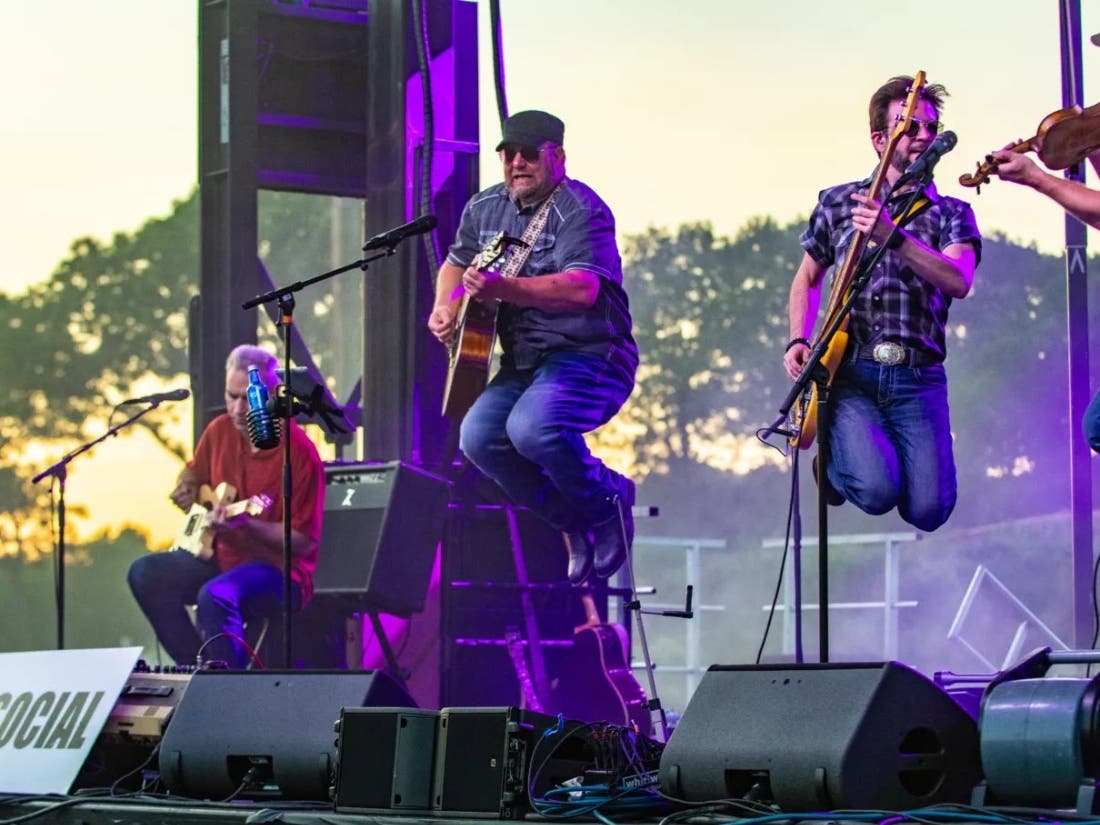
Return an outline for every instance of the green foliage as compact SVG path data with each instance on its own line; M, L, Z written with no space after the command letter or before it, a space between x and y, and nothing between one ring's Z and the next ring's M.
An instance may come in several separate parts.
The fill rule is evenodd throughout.
M145 536L132 530L125 530L115 537L104 535L85 544L69 547L69 562L66 566L65 621L65 647L81 648L140 645L151 651L156 643L151 631L128 590L125 573L134 559L147 552ZM0 625L6 629L0 636L0 652L50 649L56 646L57 620L55 593L55 566L52 557L30 562L0 557Z
M647 426L634 446L641 458L697 458L700 443L730 430L746 437L761 425L786 389L779 362L786 339L786 288L802 255L791 228L780 228L769 218L755 218L733 239L715 237L709 223L684 225L676 232L651 228L644 234L625 239L624 256L637 341L642 357L639 392L632 401L632 413Z
M659 505L662 518L639 525L639 534L724 537L730 549L760 548L760 539L784 534L791 480L778 454L756 444L754 433L774 420L791 384L780 366L787 335L787 294L798 261L800 221L783 227L763 216L750 221L733 238L718 236L706 222L646 231L623 239L624 265L642 363L638 388L621 417L631 423L622 436L645 476L639 503ZM132 234L119 233L108 243L81 238L49 279L16 296L0 294L0 343L6 355L0 374L7 391L0 401L0 587L5 593L5 627L21 627L11 649L51 646L51 566L35 559L51 547L48 490L28 483L24 446L45 443L54 456L103 431L108 410L150 375L172 380L187 371L188 304L198 288L198 197L194 192L166 217L151 220ZM1064 266L1060 259L994 236L987 240L973 295L952 306L948 361L961 502L948 528L977 526L1063 510L1068 506L1067 443L1078 429L1067 413ZM348 263L352 238L335 239L355 209L310 196L264 193L260 205L260 252L277 286ZM346 342L360 338L361 279L349 274L302 296L295 319L324 369L347 388L359 374L361 351ZM74 554L74 579L100 568L87 584L98 606L111 599L132 609L128 595L118 590L130 558L145 549L143 536L128 534ZM706 598L716 604L753 603L747 633L762 630L760 576L743 576L746 555L716 555ZM872 520L848 506L830 512L830 531L838 533L908 529L893 515ZM165 410L141 420L165 447L182 456L187 450L164 436ZM802 472L803 511L812 513L813 482ZM766 559L766 574L778 571L777 559ZM111 631L111 640L130 634Z

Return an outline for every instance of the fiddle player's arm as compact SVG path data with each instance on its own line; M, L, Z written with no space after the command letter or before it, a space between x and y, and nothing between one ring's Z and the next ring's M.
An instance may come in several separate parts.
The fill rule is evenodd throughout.
M903 262L921 278L955 299L964 299L972 287L977 261L975 249L968 243L950 243L942 249L934 249L916 237L900 229L901 244L895 250ZM894 227L894 222L878 202L860 193L853 193L852 197L861 204L853 209L852 220L854 226L877 243L885 243Z
M999 150L991 154L996 164L995 172L1001 179L1028 186L1052 199L1070 213L1093 228L1100 229L1100 191L1089 188L1078 182L1048 172L1042 169L1030 158L1021 153ZM1100 150L1088 156L1093 167L1100 175Z
M789 297L789 326L790 340L801 338L810 339L820 304L823 280L827 267L818 262L805 252L791 285ZM792 346L784 355L784 368L793 381L800 375L810 353L810 348L805 344L800 343Z

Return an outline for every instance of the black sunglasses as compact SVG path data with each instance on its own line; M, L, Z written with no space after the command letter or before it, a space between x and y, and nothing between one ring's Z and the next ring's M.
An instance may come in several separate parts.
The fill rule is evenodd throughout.
M922 124L930 134L934 136L939 134L943 128L943 124L937 120L926 121L912 116L905 134L908 138L913 138L917 136ZM899 115L895 120L900 123L902 119Z
M511 163L518 153L527 163L532 163L536 162L540 159L543 149L527 145L518 145L510 144L503 147L499 150L499 154L505 163Z

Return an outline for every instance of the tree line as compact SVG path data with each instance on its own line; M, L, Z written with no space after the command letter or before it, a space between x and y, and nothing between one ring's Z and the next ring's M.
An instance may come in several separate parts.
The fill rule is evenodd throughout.
M656 535L701 534L726 538L731 546L759 546L760 538L783 533L789 484L784 457L759 445L754 433L773 419L790 386L780 364L787 337L786 292L801 255L797 240L803 224L758 217L728 238L704 222L648 230L623 238L624 269L642 362L638 387L623 413L594 440L616 453L642 483L640 498L662 507L662 517L639 528ZM161 217L105 242L80 237L50 277L16 295L0 293L0 351L5 352L0 374L8 391L0 398L0 549L7 589L20 566L49 559L53 545L49 490L29 483L28 445L47 445L52 456L103 432L109 409L149 376L180 377L187 372L188 304L198 290L198 192L194 192ZM952 415L960 477L960 503L949 527L969 528L1068 508L1068 446L1064 264L1059 258L995 235L987 237L973 295L953 305L948 340ZM261 255L277 284L315 273L328 254L335 215L323 198L264 192L260 212ZM348 360L347 332L325 339L319 322L343 305L328 293L299 309L298 320L317 336L307 339L321 363ZM159 409L139 422L168 450L183 458L191 446L171 440L165 429L171 410ZM883 529L849 507L834 512L836 530Z

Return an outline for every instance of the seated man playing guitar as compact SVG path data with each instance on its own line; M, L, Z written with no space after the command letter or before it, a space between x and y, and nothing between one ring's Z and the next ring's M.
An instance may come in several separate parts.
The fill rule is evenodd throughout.
M458 314L464 296L499 310L498 328L503 354L498 372L461 421L460 447L473 464L502 488L515 503L526 507L569 536L569 580L581 584L593 573L607 578L624 562L633 536L633 481L605 466L588 448L582 435L603 425L616 414L632 391L638 360L611 210L590 187L565 175L564 125L557 117L541 111L523 111L505 119L499 151L504 181L476 194L464 207L456 239L438 275L435 305L427 326L440 341L453 347L463 334ZM481 252L503 236L512 244L500 271L482 264Z
M183 468L170 499L186 512L210 489L234 490L238 501L254 503L240 508L223 499L213 505L203 527L208 540L194 542L195 546L148 554L132 563L128 576L129 586L164 648L177 663L195 664L201 650L203 660L223 660L231 667L242 668L249 663L243 639L245 622L280 616L284 600L282 467L283 449L260 450L253 446L248 433L248 369L255 366L270 391L277 385L276 358L259 347L243 345L232 350L226 364L225 402L227 411L210 422L199 441L193 459ZM290 422L293 503L291 507L292 609L302 608L312 595L312 575L316 565L324 502L324 468L315 446L296 423ZM196 623L192 623L187 606L196 605ZM201 549L211 547L212 556ZM193 513L187 527L193 527Z

